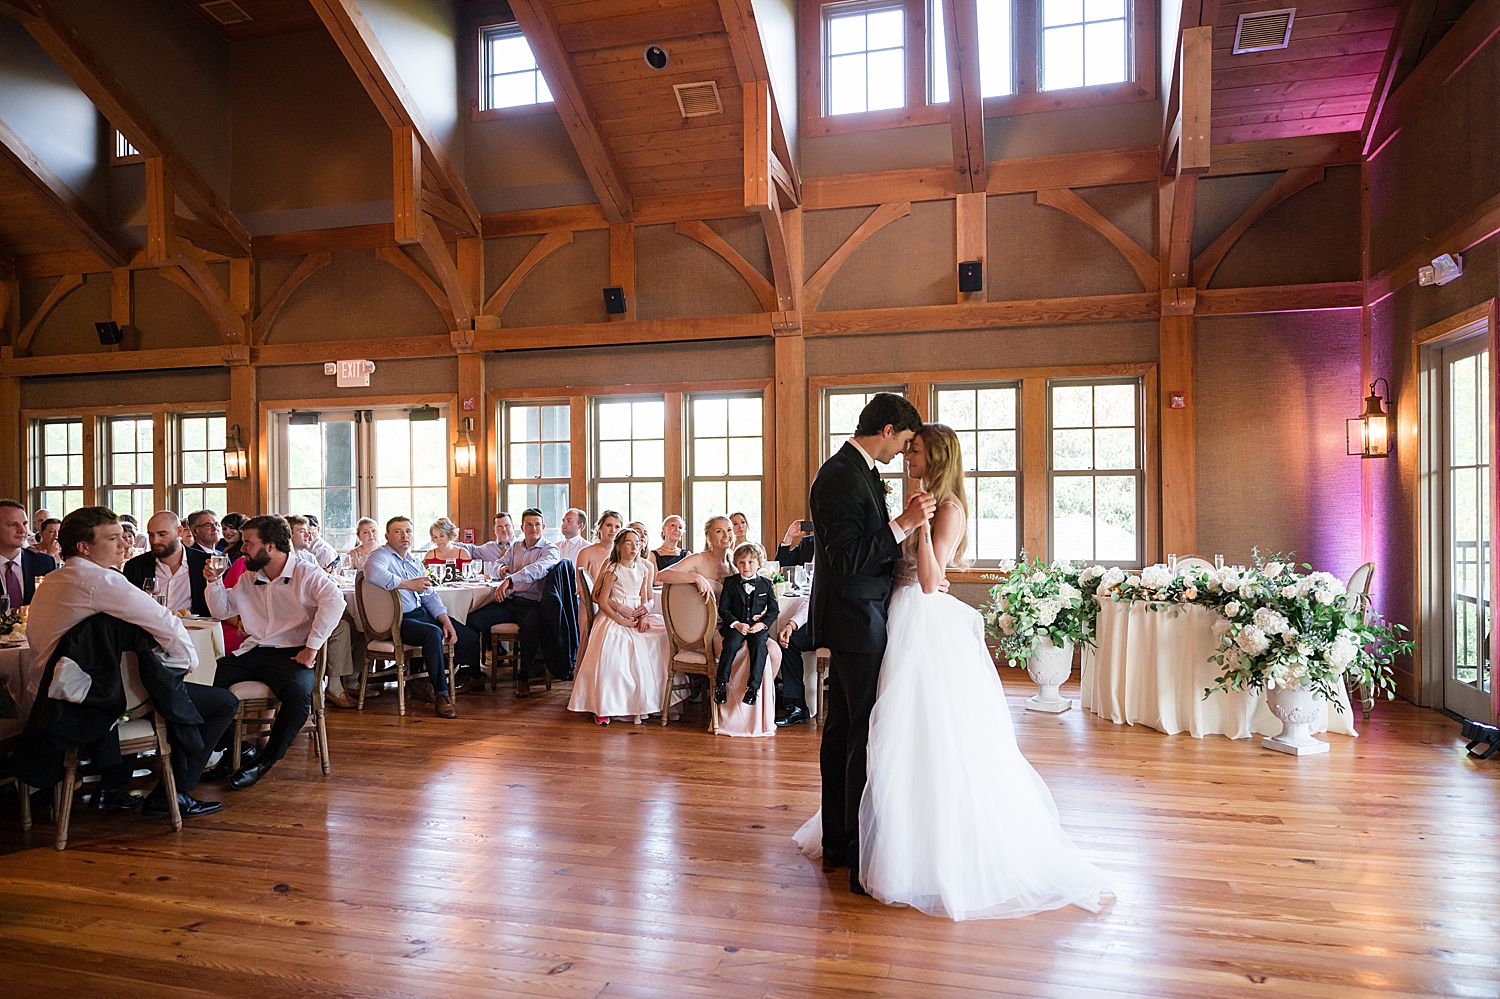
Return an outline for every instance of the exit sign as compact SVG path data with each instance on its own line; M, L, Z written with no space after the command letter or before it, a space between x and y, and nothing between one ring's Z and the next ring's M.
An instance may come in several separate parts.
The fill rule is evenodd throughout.
M370 383L370 375L375 369L375 362L367 360L341 360L336 362L325 362L325 375L336 375L336 386L340 388L353 387L368 387Z

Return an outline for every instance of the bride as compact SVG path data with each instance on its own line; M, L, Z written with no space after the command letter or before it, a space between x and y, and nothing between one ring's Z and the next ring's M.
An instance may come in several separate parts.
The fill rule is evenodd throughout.
M1072 904L1098 912L1105 879L1062 830L1055 804L1044 782L1019 751L1001 681L983 639L982 620L975 610L939 589L946 565L966 547L967 518L960 439L947 425L929 424L913 440L906 459L907 474L935 496L939 506L932 522L906 538L888 613L888 635L869 732L868 778L859 813L860 881L870 894L886 904L907 905L956 920L1021 916ZM821 811L800 828L794 841L809 858L821 855Z

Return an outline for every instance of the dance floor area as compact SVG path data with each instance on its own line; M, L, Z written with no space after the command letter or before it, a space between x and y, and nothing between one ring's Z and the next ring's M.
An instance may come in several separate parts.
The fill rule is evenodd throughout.
M1332 753L1298 760L1261 749L1257 740L1197 739L1117 726L1077 710L1055 717L1022 711L1021 698L1035 689L1019 677L1008 686L1021 747L1052 787L1068 831L1115 883L1100 914L1070 909L1024 919L955 923L850 895L844 881L798 855L790 836L818 804L817 733L804 725L765 741L712 738L694 724L597 727L564 711L567 685L517 703L506 693L462 697L458 721L396 716L393 696L330 717L333 775L323 778L305 737L269 778L245 793L205 784L199 797L221 797L227 807L173 835L167 822L75 810L68 851L57 854L45 815L23 836L12 788L0 789L0 987L5 996L611 997L616 996L814 997L1123 996L1496 996L1500 961L1494 902L1500 867L1493 826L1500 813L1500 765L1466 760L1455 721L1402 702L1378 705L1360 740L1329 736ZM1025 855L1029 844L991 829L996 847Z

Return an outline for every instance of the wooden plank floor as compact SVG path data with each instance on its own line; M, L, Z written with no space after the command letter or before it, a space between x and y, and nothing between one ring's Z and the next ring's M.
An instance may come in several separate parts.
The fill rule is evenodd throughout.
M1051 717L1020 709L1030 684L1015 679L1011 704L1024 750L1050 784L1071 834L1113 881L1115 896L1098 915L1073 909L1022 919L958 924L862 899L796 853L789 836L817 806L817 734L802 726L765 741L712 738L693 726L595 726L563 710L568 687L522 702L494 693L462 698L460 720L394 716L394 697L330 717L335 771L323 779L305 739L262 785L241 794L205 784L200 795L225 799L226 809L172 834L165 822L76 812L69 850L55 853L46 821L21 836L13 797L0 788L0 994L7 997L466 996L967 997L1496 996L1500 991L1500 936L1494 903L1499 876L1500 763L1466 760L1453 721L1405 703L1378 706L1364 738L1330 737L1332 753L1299 760L1219 737L1200 740L1114 725L1078 711ZM1027 844L996 828L995 840L1022 855Z

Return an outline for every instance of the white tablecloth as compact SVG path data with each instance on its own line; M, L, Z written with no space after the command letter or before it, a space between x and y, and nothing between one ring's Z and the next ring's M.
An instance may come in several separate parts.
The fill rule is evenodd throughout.
M1207 661L1219 646L1211 631L1217 613L1201 607L1186 607L1173 611L1153 611L1143 603L1121 602L1101 600L1096 650L1084 650L1081 687L1083 707L1116 723L1141 724L1168 734L1188 732L1195 737L1218 733L1238 740L1256 734L1277 736L1283 728L1260 694L1247 692L1218 692L1205 699L1202 695L1220 673L1218 665ZM1343 711L1329 711L1325 703L1312 730L1355 736L1354 716L1342 685L1337 699Z
M474 609L492 601L494 597L494 584L484 583L456 583L437 586L433 590L442 602L451 620L466 624L468 614ZM340 585L345 598L349 617L359 630L363 631L363 622L359 615L353 587Z
M0 674L6 678L13 698L17 700L19 717L14 719L0 719L0 739L10 738L23 730L45 669L45 663L36 658L28 645L23 645L0 648ZM198 656L199 667L187 675L188 682L212 684L215 675L217 659L224 655L224 637L222 625L217 622L187 622L188 630Z

